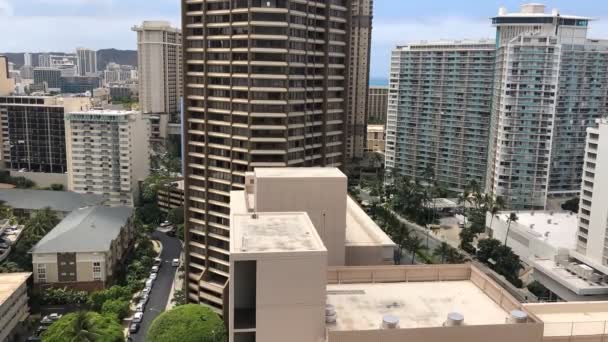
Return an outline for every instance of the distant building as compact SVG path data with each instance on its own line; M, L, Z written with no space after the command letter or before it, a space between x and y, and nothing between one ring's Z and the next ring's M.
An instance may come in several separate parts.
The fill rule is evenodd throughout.
M13 96L9 97L0 97L0 121L2 130L3 156L5 165L8 169L46 173L56 173L63 174L67 172L66 153L66 140L64 118L64 114L68 111L85 110L90 108L91 104L89 98L79 97L37 96Z
M95 75L97 74L97 53L95 50L84 48L77 48L76 53L78 57L80 69L80 76L84 76Z
M150 127L149 122L139 112L106 110L94 110L92 111L76 111L66 114L66 140L70 142L67 147L68 155L68 190L83 193L88 193L101 195L108 199L108 205L134 205L139 200L139 185L150 173L149 144Z
M487 167L489 131L496 43L489 40L459 40L455 41L420 42L397 47L392 52L390 82L386 126L386 168L392 170L393 174L421 179L430 168L435 180L452 191L461 192L471 180L484 185Z
M8 58L4 56L0 56L0 96L6 96L11 94L14 90L15 85L13 80L9 78Z
M79 208L103 204L105 200L102 196L91 194L82 194L73 192L65 191L37 190L29 189L0 189L0 200L13 209L16 216L23 217L28 217L37 210L49 208L61 219L73 211Z
M22 79L33 79L33 75L34 67L33 67L30 65L25 65L20 68L20 75Z
M99 88L101 85L101 79L96 76L72 76L70 77L61 77L61 87L62 93L67 94L81 94L87 92L93 93L93 90Z
M109 87L111 99L113 101L118 101L124 99L131 99L133 94L133 87L135 86L124 84L116 84Z
M138 51L139 85L140 110L145 114L176 114L180 112L180 98L182 94L182 69L181 65L182 35L180 30L171 26L169 22L159 21L144 21L141 26L136 26L132 29L137 33Z
M167 212L172 209L179 208L184 206L184 180L172 182L165 188L159 189L157 196L157 203L159 207L162 211Z
M351 0L344 6L350 6L349 11L350 16L348 22L350 26L348 48L349 52L347 61L348 69L346 73L348 82L347 88L343 90L348 93L348 105L346 115L345 131L346 157L350 159L357 158L362 158L366 148L367 120L366 112L367 108L369 83L370 59L372 32L373 0ZM331 64L341 64L345 63L344 57L337 55L329 57ZM347 30L339 25L333 29L342 30Z
M368 124L379 124L386 125L386 117L388 102L388 87L369 86L369 88L367 117L368 115Z
M50 56L50 54L46 53L42 53L38 55L38 64L37 66L41 68L46 68L51 67Z
M371 152L376 152L385 153L385 132L384 125L367 125L367 142L366 151Z
M134 209L130 207L112 207L94 206L75 210L66 217L31 249L34 279L34 283L37 288L54 287L66 287L90 291L101 290L112 284L115 279L118 266L123 262L134 235L133 220L132 220Z
M46 83L48 90L54 90L60 93L61 89L61 77L62 75L61 70L55 68L43 67L38 67L33 69L34 84L39 84Z
M21 323L25 322L29 315L27 282L33 273L2 273L0 276L0 328L0 341L5 342L16 341L14 334L16 329Z
M32 54L30 53L24 53L24 66L33 66L32 63Z

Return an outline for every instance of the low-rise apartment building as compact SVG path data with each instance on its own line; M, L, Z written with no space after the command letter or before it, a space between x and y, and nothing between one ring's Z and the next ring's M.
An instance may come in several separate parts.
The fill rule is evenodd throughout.
M138 202L140 190L140 184L150 173L149 143L150 127L149 121L138 111L92 110L92 111L74 112L67 114L65 123L66 139L69 143L67 151L68 169L68 190L77 192L103 195L108 201L108 205L123 205L132 206Z
M6 273L0 275L0 342L6 342L13 341L13 332L17 326L27 318L29 314L27 288L27 281L32 273Z
M157 202L158 206L163 212L167 212L171 209L179 208L184 206L184 180L178 180L180 181L171 182L167 187L159 189L157 195Z
M94 206L76 210L70 214L33 247L31 251L34 276L34 283L37 288L52 287L68 287L90 291L103 289L113 282L117 267L124 259L130 247L134 232L132 218L134 211L132 207L112 207Z
M369 152L376 152L385 153L385 132L384 125L367 125L367 145L366 150Z
M0 200L13 209L15 215L21 217L28 217L37 210L49 208L54 212L59 219L62 219L74 210L88 206L100 205L104 203L104 197L92 194L82 194L66 191L37 190L31 189L0 189Z

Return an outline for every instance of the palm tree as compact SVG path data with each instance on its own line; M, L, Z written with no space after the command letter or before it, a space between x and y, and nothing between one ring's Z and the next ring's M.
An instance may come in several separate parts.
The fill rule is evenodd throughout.
M500 210L504 208L505 203L502 197L499 196L495 199L489 198L488 200L490 209L491 217L491 221L489 227L491 229L492 229L493 221L495 217Z
M434 249L433 254L434 256L442 258L441 259L441 263L444 264L448 255L449 255L451 247L445 242L442 242L441 244Z
M73 322L74 337L70 342L95 342L99 338L99 334L94 331L95 329L89 317L85 311L79 311Z
M415 262L415 257L416 253L423 249L422 240L421 238L414 234L415 235L410 235L408 239L406 241L406 247L412 254L411 263L414 264Z
M504 245L507 246L507 242L511 224L513 222L517 222L518 220L518 216L515 214L517 213L512 212L511 214L507 216L508 227L506 233Z
M59 223L59 220L53 211L48 207L36 211L33 215L27 222L25 225L25 230L29 236L43 237L53 228Z
M397 244L398 248L397 254L395 256L395 261L397 265L401 263L402 252L407 246L408 240L411 232L409 228L403 223L399 223L392 232L391 236L395 243Z

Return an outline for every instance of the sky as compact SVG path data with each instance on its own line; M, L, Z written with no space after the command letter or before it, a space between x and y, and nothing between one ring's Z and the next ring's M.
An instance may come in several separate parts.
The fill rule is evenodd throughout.
M176 26L180 25L180 0L0 0L0 52L74 51L79 46L97 49L105 48L136 49L136 36L131 27L145 20L168 20ZM424 40L493 38L495 34L488 18L496 15L499 7L504 6L511 12L517 10L524 1L503 0L374 0L374 16L372 44L371 79L387 79L389 67L391 50L397 45ZM590 38L608 38L608 0L548 0L543 2L549 9L558 8L561 13L588 16L598 20L591 23Z

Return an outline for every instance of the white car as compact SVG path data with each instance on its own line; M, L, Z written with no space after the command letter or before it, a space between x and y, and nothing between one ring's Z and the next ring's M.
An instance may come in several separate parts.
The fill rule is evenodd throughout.
M138 312L143 312L145 309L145 303L143 302L139 302L136 306L136 307L135 311Z
M146 295L150 293L151 291L151 287L146 287L142 290L142 294Z
M157 266L153 266L152 269L152 273L158 273L159 269L159 267Z
M179 259L176 258L172 260L172 266L175 267L179 267L180 262Z
M149 295L147 294L145 294L140 296L140 303L142 303L147 304L147 303L149 299Z
M136 312L133 317L132 323L140 323L142 321L143 317L143 312Z
M150 280L155 280L157 277L157 273L151 273L149 277Z
M165 221L161 223L160 226L160 227L164 228L170 226L171 226L171 222L167 221Z

